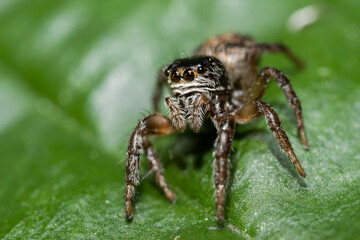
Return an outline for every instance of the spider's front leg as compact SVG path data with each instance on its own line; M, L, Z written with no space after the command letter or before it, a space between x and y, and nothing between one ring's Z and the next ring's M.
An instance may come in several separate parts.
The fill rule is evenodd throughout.
M176 198L175 194L170 190L163 174L163 169L153 147L148 139L148 136L155 135L167 135L175 132L170 120L164 116L159 114L153 114L141 120L131 135L127 151L126 174L126 191L125 195L126 211L126 215L128 219L131 219L133 214L132 203L135 193L135 185L139 185L139 176L140 160L141 150L144 149L146 157L152 170L155 174L156 180L158 184L162 189L168 199L172 202L174 202Z
M213 165L214 172L215 190L217 210L217 218L219 222L224 222L224 213L226 188L229 176L230 166L230 162L228 158L232 145L233 138L235 129L235 121L234 117L227 113L221 113L217 112L213 118L214 123L218 131L218 135L215 141L214 146L215 149L214 154L215 159Z

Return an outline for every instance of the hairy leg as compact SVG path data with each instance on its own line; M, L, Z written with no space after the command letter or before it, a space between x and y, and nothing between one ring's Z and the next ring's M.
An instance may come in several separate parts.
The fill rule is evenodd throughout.
M309 149L309 144L305 132L304 122L302 114L302 109L301 104L295 93L292 87L288 78L280 71L274 68L270 67L264 67L260 72L256 80L252 85L246 92L246 93L243 97L243 101L249 103L257 101L261 99L265 92L268 83L272 78L276 79L278 86L281 87L289 103L291 108L295 111L297 122L297 126L300 137L302 144L305 149Z
M213 163L215 188L216 201L217 209L217 218L219 222L224 222L224 211L226 196L226 188L229 176L230 166L230 162L228 158L232 146L232 142L234 134L235 128L235 119L229 115L220 113L218 116L213 117L213 121L217 127L218 135L215 141L214 146L215 147L214 154L215 159Z
M161 169L159 161L157 158L155 152L147 138L148 136L155 135L166 135L175 132L175 130L172 126L170 120L164 116L159 114L153 114L141 120L131 135L127 151L126 172L126 188L125 192L126 214L128 219L132 218L133 212L132 205L132 201L135 194L135 185L139 185L139 174L141 150L144 149L149 162L156 175L157 182L163 190L170 201L175 201L175 196L169 189L165 179L161 172L162 168Z
M258 110L258 106L256 102L254 101L251 102L246 104L242 107L238 109L235 110L234 114L236 122L242 124L249 122L256 119L260 116L260 114Z
M297 170L302 177L306 177L306 174L297 158L297 157L285 132L281 126L281 122L277 114L273 108L269 105L263 102L258 101L254 101L244 106L240 109L236 110L234 113L236 121L241 124L251 121L257 118L261 115L265 116L268 126L273 133L279 144L281 149L285 151L294 165L296 166Z
M170 190L166 180L163 174L164 169L163 168L150 141L146 138L144 138L143 146L145 151L146 157L151 168L155 175L156 181L163 191L170 202L174 203L176 201L176 197L174 193Z
M252 46L257 52L262 53L269 52L273 53L277 53L277 52L285 54L298 68L303 68L305 67L303 62L297 58L295 54L286 46L282 44L276 43L257 43Z
M281 126L281 122L277 114L273 108L269 105L267 103L261 102L259 101L258 103L257 101L259 113L265 116L266 121L269 128L273 133L279 144L282 150L284 150L287 154L292 162L296 167L298 172L301 176L305 178L306 174L299 161L298 160L285 131L283 130Z

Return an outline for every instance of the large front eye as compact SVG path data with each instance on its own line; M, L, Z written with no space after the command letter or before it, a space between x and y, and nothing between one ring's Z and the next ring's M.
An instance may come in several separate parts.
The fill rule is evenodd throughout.
M194 80L195 75L193 71L190 69L186 69L183 74L183 78L187 81L191 81Z
M175 70L171 72L171 76L170 76L172 81L176 83L178 83L181 79L181 75L179 71L177 70Z

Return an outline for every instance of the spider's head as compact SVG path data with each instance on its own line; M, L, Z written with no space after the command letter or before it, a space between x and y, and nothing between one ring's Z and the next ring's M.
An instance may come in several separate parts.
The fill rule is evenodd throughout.
M184 95L192 93L205 93L217 91L225 91L227 88L227 81L226 72L224 67L222 63L217 59L213 57L207 56L197 56L193 57L175 60L171 65L165 69L164 73L167 78L168 76L168 83L175 96L176 95Z

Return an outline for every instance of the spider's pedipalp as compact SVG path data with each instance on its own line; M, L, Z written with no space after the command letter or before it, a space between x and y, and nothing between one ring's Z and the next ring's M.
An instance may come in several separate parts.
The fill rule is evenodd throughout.
M183 132L185 129L186 125L186 121L185 116L186 114L183 108L181 108L181 107L178 100L169 97L165 97L165 102L169 109L172 116L172 124L179 132Z
M187 118L188 118L188 122L190 126L194 131L195 132L199 132L210 106L209 105L210 99L204 94L197 94L191 99L191 103L190 101L187 106L189 115Z

